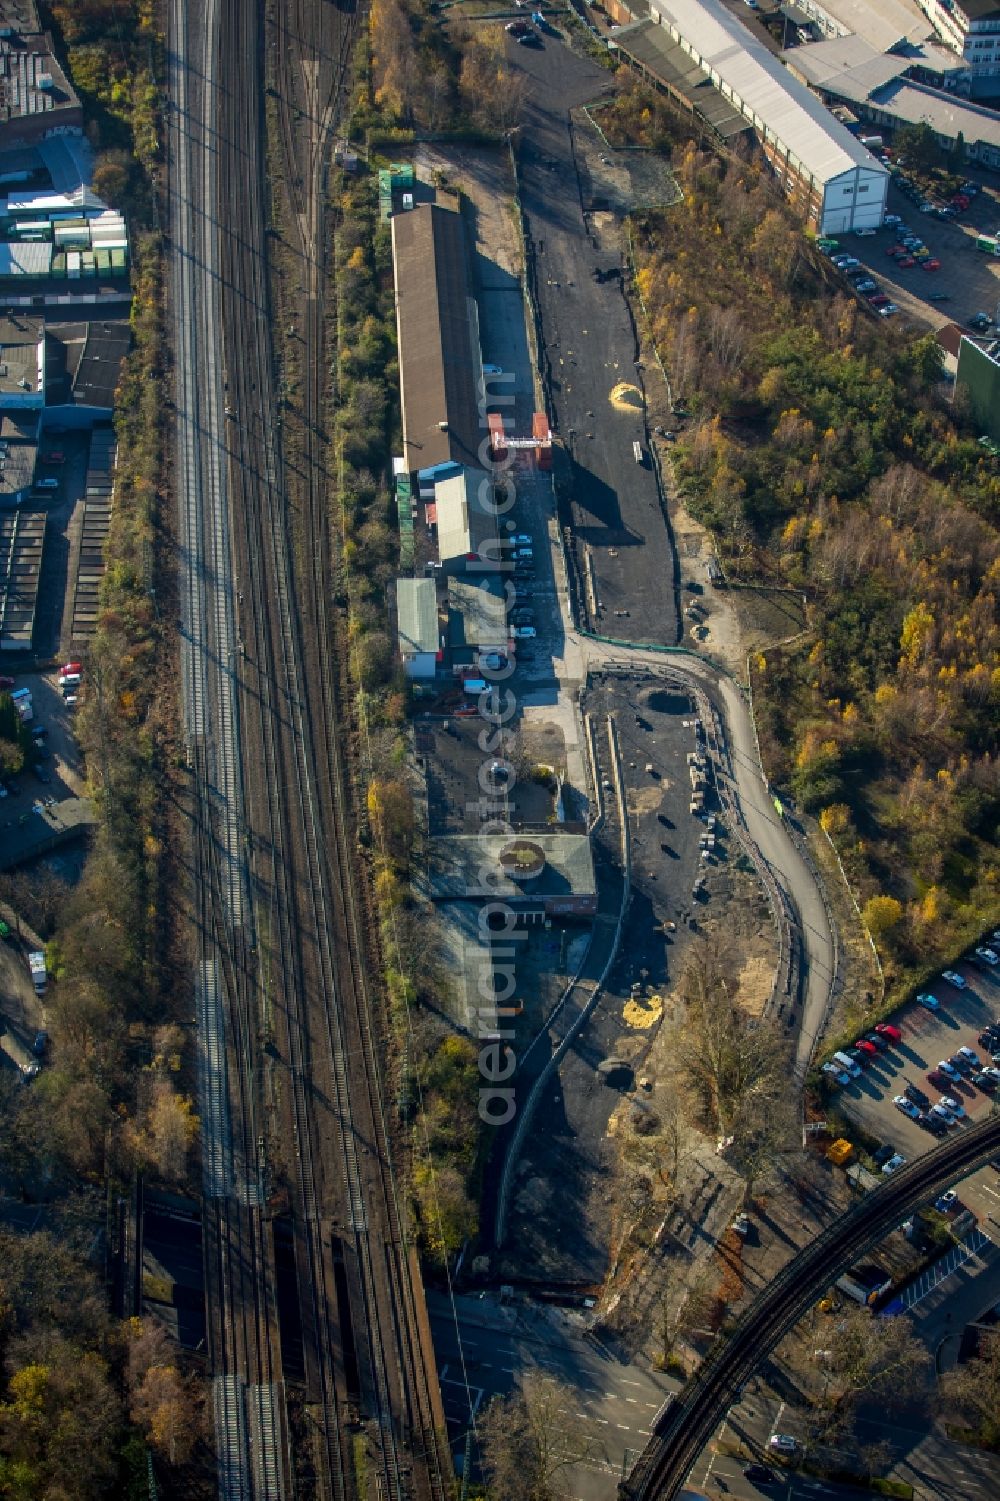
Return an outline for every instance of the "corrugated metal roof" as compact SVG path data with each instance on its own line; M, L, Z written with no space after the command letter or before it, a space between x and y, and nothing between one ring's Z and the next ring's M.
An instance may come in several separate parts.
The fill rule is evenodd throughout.
M18 275L41 277L48 276L50 268L52 251L51 244L42 242L10 243L0 242L0 277L8 277Z
M489 575L477 578L450 577L448 585L449 627L449 643L453 648L502 647L507 639L506 606L499 577Z
M438 648L438 622L435 583L433 579L415 579L399 578L396 585L396 595L399 645L402 653L435 653Z
M776 138L818 182L826 183L857 168L864 168L874 176L888 176L867 151L824 107L743 25L715 0L653 0L653 8L689 43L702 65L712 72L757 116Z
M435 488L435 502L437 510L437 535L439 560L443 562L480 552L484 543L497 537L496 513L484 503L484 491L488 497L492 488L489 478L483 471L470 469L438 483Z
M905 75L909 69L916 67L947 73L964 66L960 59L928 44L912 50L906 56L878 52L859 36L844 36L786 49L781 55L792 72L820 90L835 92L842 78L849 78L853 84L852 98L862 98L861 89L873 90Z
M933 34L933 26L916 5L905 0L821 0L821 8L849 31L864 39L880 51L884 51L904 41L915 42L926 39Z
M464 226L460 214L437 205L425 204L391 218L394 265L404 451L407 470L424 469L449 460L474 465L485 430L480 422L476 393L478 370L478 324L474 301L469 293Z
M900 79L871 95L870 100L873 106L894 116L902 123L928 123L935 132L952 140L961 132L968 147L980 142L1000 150L1000 116L993 112L923 86Z

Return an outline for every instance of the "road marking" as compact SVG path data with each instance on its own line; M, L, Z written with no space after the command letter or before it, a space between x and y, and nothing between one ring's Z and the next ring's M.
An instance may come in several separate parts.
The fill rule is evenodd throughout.
M616 1424L615 1426L622 1431L630 1432L631 1430L629 1426L620 1424Z
M989 1238L976 1227L968 1236L925 1272L901 1294L901 1301L906 1309L912 1308L935 1289L941 1283L946 1280L966 1261L977 1255L989 1242Z
M637 1388L640 1388L643 1384L636 1381L627 1380L623 1379L622 1384Z
M626 1396L624 1399L627 1403L638 1405L638 1399Z

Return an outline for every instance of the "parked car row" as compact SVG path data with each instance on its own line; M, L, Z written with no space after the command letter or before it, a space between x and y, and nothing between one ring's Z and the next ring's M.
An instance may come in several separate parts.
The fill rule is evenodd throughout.
M934 215L945 220L955 218L968 210L981 191L979 185L971 181L962 182L957 192L946 195L929 196L923 187L899 165L891 169L891 175L898 190L913 201L921 213Z
M864 298L873 309L883 317L890 317L899 311L898 306L882 291L858 258L846 253L828 253L832 264L838 268L860 297Z
M966 1080L984 1092L992 1092L1000 1083L1000 1026L1000 1021L980 1034L979 1042L991 1055L986 1063L970 1047L963 1047L950 1059L942 1061L928 1075L929 1082L942 1089L950 1083ZM853 1046L838 1051L822 1065L822 1073L841 1088L861 1077L865 1069L876 1057L902 1042L902 1032L895 1023L881 1022L856 1040ZM894 1098L897 1110L931 1130L939 1122L944 1128L962 1118L962 1111L951 1110L953 1119L947 1120L948 1100L938 1101L944 1108L936 1113L928 1096L915 1086L908 1084L902 1095ZM990 971L1000 968L1000 928L990 936L996 948L984 943L973 950L969 960ZM940 1000L932 992L919 992L914 1000L925 1009L935 1013L942 1009ZM956 989L965 990L968 983L958 971L944 970L941 979Z

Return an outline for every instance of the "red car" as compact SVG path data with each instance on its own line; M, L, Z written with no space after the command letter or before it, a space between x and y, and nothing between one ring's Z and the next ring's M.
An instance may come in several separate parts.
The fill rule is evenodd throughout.
M868 300L873 307L882 307L886 305L890 302L890 298L885 293L875 293Z
M874 1031L880 1035L887 1038L894 1043L899 1043L902 1039L902 1034L899 1028L894 1025L885 1023L880 1023L875 1026Z
M41 458L43 463L53 465L62 465L65 461L65 453L60 450L50 450L42 453Z
M933 257L922 262L922 268L926 271L938 271L941 267L941 263L939 259Z
M915 258L908 255L898 261L897 263L900 267L907 268L912 267L915 263Z
M903 246L898 244L887 249L886 253L891 259L906 254L906 248Z
M72 676L82 674L82 663L74 660L63 665L59 670L61 676Z
M878 1056L879 1050L874 1044L864 1039L860 1039L854 1045L857 1049L873 1057Z
M928 1071L927 1077L928 1081L936 1088L943 1089L949 1086L949 1081L937 1070Z

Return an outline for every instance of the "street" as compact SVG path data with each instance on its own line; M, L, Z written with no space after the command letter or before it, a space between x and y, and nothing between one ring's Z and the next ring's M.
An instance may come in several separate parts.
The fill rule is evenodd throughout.
M613 1501L617 1480L646 1443L657 1413L680 1383L637 1366L624 1365L585 1332L580 1313L526 1303L500 1305L494 1296L459 1296L452 1302L443 1295L429 1290L427 1298L453 1455L462 1455L468 1429L494 1396L508 1396L524 1375L534 1372L562 1383L570 1390L564 1414L593 1438L597 1458L566 1472L567 1495L574 1501Z

